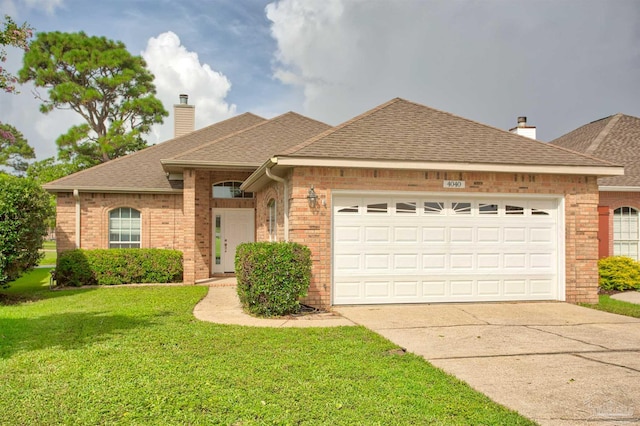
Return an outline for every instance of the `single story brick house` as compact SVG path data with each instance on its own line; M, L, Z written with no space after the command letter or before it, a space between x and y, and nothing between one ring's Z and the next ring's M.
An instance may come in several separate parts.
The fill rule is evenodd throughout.
M628 256L636 260L640 259L639 247L640 233L639 219L640 205L640 118L618 113L582 126L550 142L549 143L624 166L624 176L603 176L598 179L599 195L599 258L616 255Z
M295 241L312 248L313 276L306 303L322 307L345 304L416 303L539 300L565 300L571 302L595 302L597 298L598 177L623 175L623 168L612 163L524 137L402 99L396 98L335 127L290 112L269 120L247 113L50 183L45 188L58 195L57 248L158 247L180 249L184 254L184 281L190 284L232 271L236 245L244 241ZM182 114L189 105L177 105L176 118Z

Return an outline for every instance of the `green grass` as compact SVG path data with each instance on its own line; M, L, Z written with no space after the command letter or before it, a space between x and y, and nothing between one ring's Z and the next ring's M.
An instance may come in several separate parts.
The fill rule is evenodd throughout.
M43 249L51 250L55 250L56 248L56 241L54 240L48 240L43 242Z
M640 318L640 305L619 300L613 299L608 295L599 295L599 304L582 304L582 306L617 314L638 318Z
M57 260L56 245L56 241L45 241L43 244L43 249L40 251L44 252L44 257L39 263L39 265L55 265Z
M533 424L528 420L502 407L414 355L391 355L388 350L396 348L391 342L362 327L299 329L278 329L220 325L197 321L192 314L193 306L205 295L207 288L198 286L162 287L118 287L48 291L47 269L38 269L14 283L9 290L1 291L13 304L0 306L0 424L227 424L246 425L301 424L315 425L424 424Z

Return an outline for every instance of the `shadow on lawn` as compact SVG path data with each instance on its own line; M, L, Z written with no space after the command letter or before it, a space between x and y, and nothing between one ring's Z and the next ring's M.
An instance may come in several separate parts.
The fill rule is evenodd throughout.
M8 358L17 352L56 348L67 350L78 349L88 345L105 342L115 336L133 328L150 326L152 322L123 315L112 315L104 312L82 313L71 313L73 312L48 315L32 318L14 318L0 317L0 358Z

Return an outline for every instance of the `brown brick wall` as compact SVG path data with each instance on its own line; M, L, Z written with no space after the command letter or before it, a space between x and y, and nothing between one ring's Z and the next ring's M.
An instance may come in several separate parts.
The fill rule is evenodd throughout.
M212 184L225 181L243 181L249 176L250 172L207 171L185 170L184 175L184 194L127 194L81 193L81 247L87 249L108 248L108 215L110 210L120 207L130 207L140 211L142 224L141 247L146 248L169 248L183 251L184 259L184 281L190 283L210 277L212 237L211 208L255 208L255 199L235 199L213 200L212 195ZM75 248L75 221L76 201L71 193L60 193L57 198L57 222L56 227L57 249L58 253Z
M269 241L267 222L268 216L268 204L271 199L276 200L276 205L277 225L276 229L278 241L285 241L284 208L284 185L274 181L257 193L255 201L257 206L256 211L256 241ZM289 199L291 191L289 187L288 195Z
M141 246L182 250L183 219L181 194L122 194L80 193L81 217L81 248L89 249L108 248L108 231L109 211L119 207L131 207L141 212ZM75 248L75 231L76 201L71 193L63 193L57 195L57 216L56 229L57 249L58 253Z
M598 215L597 211L598 195L595 177L471 172L431 172L415 171L300 167L295 169L289 180L292 189L290 207L290 240L310 246L314 265L312 281L306 303L326 307L330 305L331 277L331 190L416 191L424 192L467 193L544 194L565 195L566 301L573 302L597 302ZM443 180L466 180L465 190L443 190ZM319 196L318 206L314 209L309 208L306 197L311 184ZM257 205L258 217L263 218L266 202L259 195ZM264 232L258 231L258 239L264 239ZM269 186L265 193L273 189Z
M606 191L604 192L600 192L600 198L599 205L608 207L609 213L609 232L608 236L609 242L608 246L609 250L608 256L613 256L613 213L615 209L622 207L631 207L637 210L640 210L640 192L612 192Z

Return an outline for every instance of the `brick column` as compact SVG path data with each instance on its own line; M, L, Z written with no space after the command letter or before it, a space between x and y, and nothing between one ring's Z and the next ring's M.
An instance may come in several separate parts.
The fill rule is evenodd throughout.
M195 243L196 241L195 234L196 230L195 226L196 216L196 196L195 189L196 179L196 174L194 170L185 170L183 174L183 216L184 220L183 225L184 238L183 247L183 263L184 267L183 278L184 283L189 284L194 284L196 279L196 265L195 261L196 251Z

